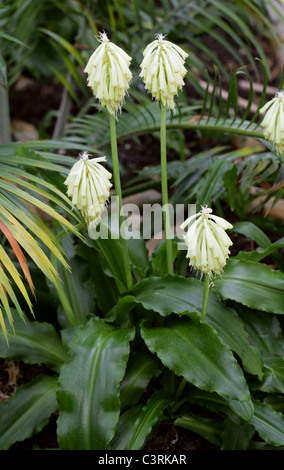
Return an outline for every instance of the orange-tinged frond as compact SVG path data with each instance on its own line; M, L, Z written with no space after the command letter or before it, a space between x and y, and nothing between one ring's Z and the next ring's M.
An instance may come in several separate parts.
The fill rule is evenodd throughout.
M35 298L35 291L33 282L30 273L27 263L26 259L17 241L5 224L0 219L0 229L6 237L10 244L16 256L23 271L25 277L34 296Z

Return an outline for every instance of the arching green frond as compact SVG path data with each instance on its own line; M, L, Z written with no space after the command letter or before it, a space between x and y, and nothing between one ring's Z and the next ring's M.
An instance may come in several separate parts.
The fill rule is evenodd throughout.
M40 271L58 288L61 282L59 274L50 257L55 256L58 261L65 269L69 270L68 260L61 243L61 239L58 235L58 227L61 228L62 233L71 233L77 237L82 238L77 227L81 225L81 216L73 210L71 202L58 186L51 182L56 174L61 178L62 186L70 165L74 162L73 158L48 155L47 158L44 152L40 154L31 150L27 146L7 145L0 146L0 231L6 240L0 247L0 321L1 327L5 334L5 315L11 325L13 321L10 304L12 303L19 315L24 318L24 314L14 290L15 285L32 313L32 302L22 278L23 275L32 294L36 295L26 259L33 261ZM15 262L19 263L22 273L16 268ZM54 224L58 225L57 230L53 229ZM63 165L67 160L67 166Z

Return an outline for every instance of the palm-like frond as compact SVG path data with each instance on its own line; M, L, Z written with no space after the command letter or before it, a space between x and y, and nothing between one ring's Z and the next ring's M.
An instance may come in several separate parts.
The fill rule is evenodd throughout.
M81 218L72 208L71 203L65 194L56 186L48 181L48 174L56 174L63 180L68 171L68 165L64 166L52 161L51 153L48 158L27 148L28 144L19 147L13 144L0 146L0 230L8 242L0 247L0 260L1 264L0 273L0 324L4 332L6 331L5 322L5 313L11 325L13 321L10 304L14 305L20 315L24 318L24 314L13 288L14 282L26 301L28 307L32 313L32 303L21 276L15 266L15 260L19 263L26 281L33 295L35 291L27 263L26 257L32 261L56 287L60 286L60 278L57 270L51 260L51 256L55 256L65 269L69 269L67 258L60 242L60 236L45 222L44 217L48 219L52 224L56 224L60 227L63 234L72 233L81 238L81 236L75 225L81 223ZM63 162L63 158L58 156L58 161ZM69 158L70 164L74 159ZM6 157L10 152L10 158Z
M251 136L260 139L264 136L260 126L261 118L259 111L266 98L267 78L266 69L260 61L263 71L263 85L261 96L257 97L254 91L252 79L244 68L240 68L230 74L227 86L223 83L221 87L219 70L215 67L215 77L208 77L203 86L203 96L199 99L181 95L176 99L177 107L175 112L169 112L167 118L167 129L215 130L219 132ZM149 134L157 132L160 126L160 109L159 104L154 102L147 96L135 90L130 90L131 97L124 104L122 114L118 116L117 129L117 139L122 140L145 134ZM71 138L78 143L91 146L98 151L104 149L109 145L108 120L105 111L94 111L95 104L92 97L89 106L89 112L81 113L71 121L64 136L67 141ZM238 80L240 76L247 81L249 92L245 100L239 96ZM196 79L190 76L189 80L200 87ZM187 101L193 101L189 106Z

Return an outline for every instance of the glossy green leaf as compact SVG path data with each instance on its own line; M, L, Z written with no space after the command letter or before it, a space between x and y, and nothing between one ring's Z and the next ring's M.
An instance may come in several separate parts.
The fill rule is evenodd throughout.
M112 443L112 449L121 450L141 450L146 441L157 422L163 411L172 401L172 396L163 390L159 390L153 394L144 407L139 404L136 408L132 408L122 415L120 424L117 429L117 434ZM125 428L127 429L125 437Z
M255 432L254 426L250 424L237 424L227 419L224 424L223 439L221 450L245 450L247 449L251 439Z
M14 397L8 399L0 403L0 450L8 449L12 444L30 437L35 433L40 431L47 423L49 418L57 409L56 393L57 383L57 378L49 376L42 375L25 385L18 388Z
M163 364L178 375L182 376L190 383L201 389L211 392L216 392L221 396L230 402L230 406L234 407L233 401L246 402L250 402L250 393L241 369L238 364L231 351L223 345L216 332L210 325L200 322L197 316L189 318L184 316L182 317L166 319L162 327L153 328L149 329L141 326L141 334L147 346L152 353L156 353ZM246 416L247 419L252 416Z
M109 276L114 278L120 291L125 291L127 286L126 279L126 275L123 262L122 261L123 257L121 243L115 230L113 230L102 220L98 226L101 231L102 236L95 239L88 239L88 246L95 248L99 255L102 268L105 274Z
M140 415L143 408L143 404L141 403L128 409L122 413L119 419L117 426L115 435L111 443L111 450L126 450L128 447L131 440L133 436L135 423L139 418Z
M271 405L254 400L254 408L255 410L254 415L251 421L255 427L262 439L271 444L278 446L284 446L284 414L280 412L274 410Z
M54 326L49 323L25 320L15 315L13 324L15 332L11 327L7 326L7 335L8 345L4 333L0 332L0 357L5 358L18 360L19 359L26 363L37 364L44 364L54 370L58 371L67 358L67 354L65 349L62 344L61 339Z
M137 404L142 396L158 368L159 361L151 354L147 351L140 350L134 354L129 361L125 376L120 386L120 390L121 410L132 407Z
M138 304L142 305L145 309L157 312L163 316L167 316L173 313L179 314L192 311L201 312L203 297L203 283L193 278L187 278L175 275L171 275L163 277L150 277L137 283L132 290L126 295L121 297L115 307L109 313L109 318L121 318L126 315ZM247 331L246 333L242 322L234 310L222 304L222 303L212 288L209 293L208 312L207 310L206 322L212 326L217 332L223 343L239 355L247 371L257 375L261 378L262 372L262 360L259 351L254 347L249 344Z
M267 265L250 261L246 261L234 259L230 259L224 269L224 275L222 279L216 279L214 283L216 291L225 299L229 299L234 300L251 308L279 314L284 314L284 274L279 271L273 270Z
M129 342L133 339L134 331L127 329L118 329L107 324L101 319L94 317L85 325L76 330L69 344L70 350L70 360L62 366L59 378L59 388L57 396L60 412L58 423L58 439L61 449L70 450L105 450L109 448L109 443L113 437L120 413L119 387L124 375L129 354Z
M257 226L251 222L245 221L247 222L239 222L234 224L233 231L242 234L251 239L254 240L259 247L256 251L243 252L239 252L236 258L251 261L259 261L266 257L270 255L272 259L281 270L283 270L284 262L282 257L277 251L278 249L283 248L284 244L284 237L272 243L267 235Z
M284 338L279 317L265 312L253 310L246 307L240 306L237 310L244 323L246 329L249 335L251 344L257 347L261 353L263 362L263 378L259 381L254 381L251 385L252 388L271 393L284 393L284 363L283 359L284 343Z
M222 435L223 425L220 419L206 418L187 413L174 420L174 426L181 427L193 432L201 436L216 446L220 446L222 441Z

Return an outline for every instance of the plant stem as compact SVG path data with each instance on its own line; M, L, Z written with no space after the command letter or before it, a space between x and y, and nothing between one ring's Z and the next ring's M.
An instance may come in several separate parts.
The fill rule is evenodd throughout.
M1 111L0 116L0 144L6 144L10 142L11 142L11 136L10 117L9 100L8 89L7 84L2 84L0 81L0 107Z
M205 317L206 317L208 303L209 289L209 283L210 279L208 274L205 274L204 286L203 301L201 314L201 318L203 322L205 321Z
M110 128L111 148L113 168L113 172L115 191L116 196L118 199L119 223L119 233L123 254L123 261L125 269L127 286L128 290L132 287L133 281L132 277L128 251L127 246L126 240L124 234L124 224L123 226L124 218L122 212L122 195L120 177L119 167L117 146L116 129L115 116L110 114Z
M172 247L171 234L170 217L168 203L168 192L167 169L167 163L166 140L166 109L161 103L161 115L160 132L161 166L161 183L162 193L163 213L165 236L166 241L167 263L167 272L172 275L173 272L173 258Z

